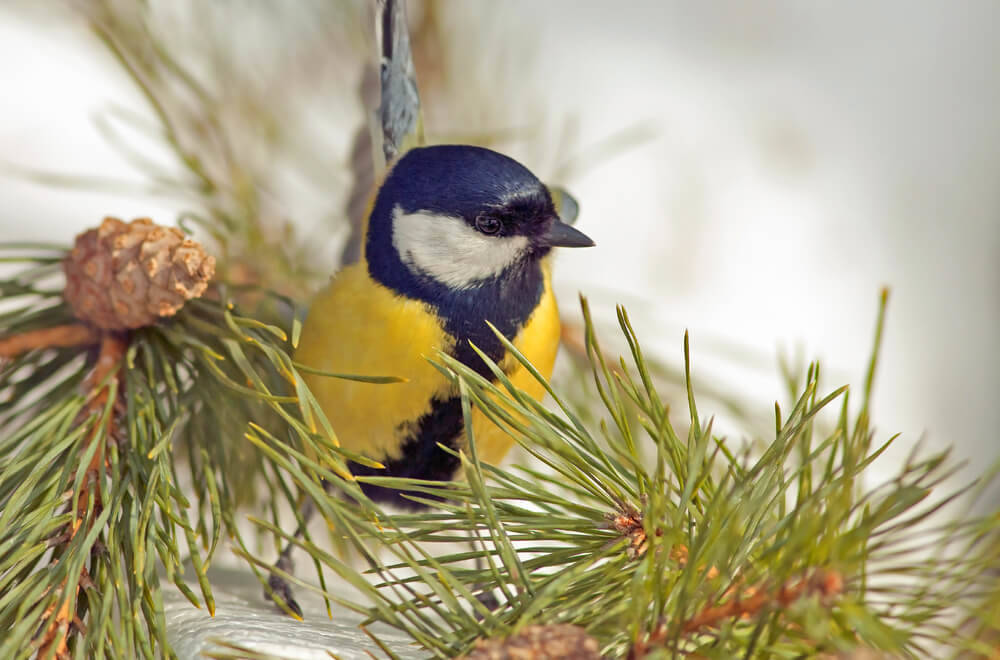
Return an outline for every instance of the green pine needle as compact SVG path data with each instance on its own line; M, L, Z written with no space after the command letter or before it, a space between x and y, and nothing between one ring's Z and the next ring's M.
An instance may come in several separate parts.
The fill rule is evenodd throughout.
M304 385L281 319L241 316L220 288L218 301L194 300L172 320L131 333L120 387L126 405L97 490L85 491L81 471L98 446L88 439L114 415L113 400L81 422L85 399L80 388L93 358L76 349L48 349L24 353L0 369L0 543L0 656L23 656L53 609L69 597L83 626L71 643L87 657L150 657L168 652L160 589L176 588L197 607L215 608L207 569L221 548L233 548L264 584L276 549L290 541L312 560L320 583L289 575L290 582L323 594L333 613L346 608L405 632L425 650L444 658L466 651L479 638L510 634L531 623L573 623L585 627L611 657L656 650L719 657L782 657L866 646L909 655L977 650L996 633L999 589L981 577L998 560L997 518L953 514L957 502L983 492L983 483L945 495L938 492L954 468L945 454L912 457L885 485L863 488L864 474L894 439L876 441L866 412L848 424L846 387L821 395L818 364L807 367L793 406L776 410L773 439L744 446L713 434L713 420L699 418L690 348L685 338L686 422L677 420L623 308L617 314L631 361L608 366L584 300L585 331L596 393L594 402L571 401L546 381L553 408L520 391L494 363L489 380L445 354L433 364L453 382L467 418L475 408L509 432L535 463L505 468L481 464L473 436L458 453L464 478L451 483L372 476L354 480L347 462L378 463L338 448L331 424ZM17 256L21 267L0 286L13 294L0 322L3 337L72 320L58 295L49 288L51 255ZM336 552L308 534L298 540L290 533L302 519L282 519L277 501L294 511L307 496L335 534ZM404 489L432 508L416 513L389 513L367 499L357 481ZM86 533L67 535L74 493L87 492ZM275 548L261 556L235 523L247 515ZM355 588L361 596L345 598L325 572ZM531 364L501 336L514 357L539 379ZM485 592L501 599L498 610L483 606ZM929 557L919 554L927 546L941 549ZM361 558L366 576L347 557Z

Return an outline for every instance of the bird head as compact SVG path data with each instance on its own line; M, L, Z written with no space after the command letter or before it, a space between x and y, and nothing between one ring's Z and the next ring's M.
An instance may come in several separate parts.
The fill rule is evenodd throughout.
M394 165L377 194L369 221L364 250L372 277L397 290L409 290L408 279L453 290L471 289L537 262L555 247L586 247L595 245L592 239L559 219L547 187L525 167L511 158L484 148L452 144L411 149Z

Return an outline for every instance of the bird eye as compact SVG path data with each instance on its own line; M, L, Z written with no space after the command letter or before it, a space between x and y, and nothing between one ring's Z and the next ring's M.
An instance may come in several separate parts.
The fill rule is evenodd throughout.
M495 235L502 229L502 223L498 218L488 215L481 215L476 218L476 229L481 232L488 235Z

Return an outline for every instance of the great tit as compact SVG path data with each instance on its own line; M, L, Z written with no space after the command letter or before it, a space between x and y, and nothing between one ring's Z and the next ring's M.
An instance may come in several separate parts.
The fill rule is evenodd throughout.
M592 239L560 219L548 188L522 164L493 150L466 145L441 145L410 149L393 165L377 192L366 224L360 261L339 271L313 301L303 328L295 359L308 367L328 372L400 376L405 382L381 385L307 374L303 375L344 447L382 463L384 470L350 463L354 475L409 477L437 480L452 480L459 466L458 459L437 444L460 450L465 444L461 399L456 389L428 360L442 350L489 379L493 374L473 349L473 344L503 368L514 384L540 400L544 388L507 352L486 321L505 335L547 379L551 375L560 337L560 324L550 276L552 248L594 246ZM511 448L512 438L474 409L471 421L481 459L498 463ZM420 507L397 490L366 484L362 488L371 499L410 509Z

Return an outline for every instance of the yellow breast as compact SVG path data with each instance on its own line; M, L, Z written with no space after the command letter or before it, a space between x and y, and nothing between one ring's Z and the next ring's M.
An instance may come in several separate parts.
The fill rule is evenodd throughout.
M560 339L560 324L558 310L551 286L549 260L543 264L545 279L544 290L538 306L513 341L514 345L547 380L551 377ZM494 424L483 414L474 408L472 414L472 426L480 459L488 463L499 463L506 456L514 441L512 437ZM541 400L545 393L544 387L509 353L501 363L513 384L537 400Z
M306 374L305 379L331 423L343 448L380 460L399 459L407 427L429 411L433 399L443 400L454 394L451 384L425 359L453 348L454 343L430 305L401 297L371 279L363 262L344 268L315 299L306 320L296 354L296 361L323 371L406 378L407 383L371 384ZM535 311L512 342L547 379L551 374L559 342L559 319L546 262L544 292ZM493 463L501 461L514 441L474 409L472 423L481 459ZM545 391L526 370L508 357L505 363L513 383L539 400Z

